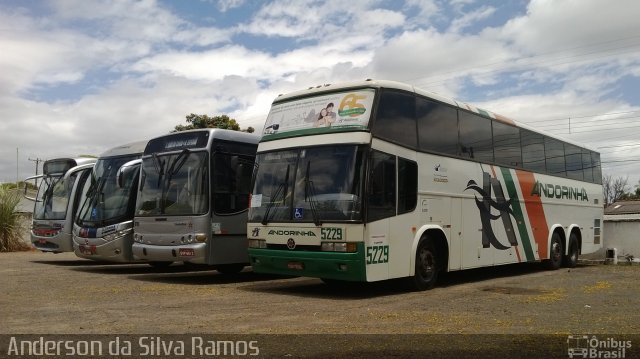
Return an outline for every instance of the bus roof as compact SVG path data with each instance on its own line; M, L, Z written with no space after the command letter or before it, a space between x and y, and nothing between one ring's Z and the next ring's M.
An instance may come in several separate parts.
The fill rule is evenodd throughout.
M185 145L190 148L203 148L208 145L200 141L204 140L209 141L215 139L252 144L257 145L260 140L260 136L256 134L232 130L213 128L207 128L203 129L198 129L174 132L153 138L146 144L144 155L155 152L163 152L170 151L167 146L175 138L177 143L170 146L176 149L186 148L180 142L189 137L198 142ZM204 133L208 133L208 138L198 134ZM189 134L196 134L191 137Z
M479 108L465 102L456 100L442 96L436 93L427 91L402 82L383 80L365 79L367 80L354 81L332 84L325 84L285 94L279 94L273 102L274 104L289 101L294 99L322 93L361 88L386 88L397 89L415 93L422 96L427 97L439 102L443 103L489 118L521 128L528 130L578 146L583 148L590 149L589 147L557 136L535 128L531 126L501 115L494 112Z
M43 162L46 164L48 163L65 162L70 162L74 164L73 168L74 167L80 165L86 164L95 163L97 159L94 157L75 157L77 158L69 157L61 157L59 158L49 159Z
M138 141L125 144L109 149L102 153L99 157L102 158L119 156L133 154L142 154L148 142L149 141Z

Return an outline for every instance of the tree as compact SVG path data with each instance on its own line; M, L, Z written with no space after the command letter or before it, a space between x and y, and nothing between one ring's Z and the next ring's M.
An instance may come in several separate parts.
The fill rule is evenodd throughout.
M621 177L614 178L610 175L603 175L603 181L602 179L603 188L603 192L605 203L605 207L614 202L620 199L628 197L627 191L629 190L628 177L623 178Z
M172 132L176 132L194 129L209 128L213 128L228 129L237 131L241 131L240 125L239 125L235 119L230 119L227 115L223 115L211 117L205 114L203 115L192 114L186 116L187 125L177 125ZM252 127L249 127L242 131L252 133L255 131Z

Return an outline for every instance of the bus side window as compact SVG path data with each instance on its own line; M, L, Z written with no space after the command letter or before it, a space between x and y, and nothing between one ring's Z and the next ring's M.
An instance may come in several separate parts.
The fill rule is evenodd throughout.
M417 121L419 140L419 146L421 151L433 152L456 156L458 147L458 125L457 110L450 106L443 104L437 103L421 97L417 97L416 101Z
M381 95L377 110L376 118L373 122L372 135L413 149L417 149L417 138L415 108L415 94L396 91L384 90Z
M402 158L398 158L398 214L408 213L415 209L417 202L418 172L418 167L416 162L407 160Z
M394 216L396 213L395 203L396 204L395 196L396 188L396 169L395 156L376 151L372 151L370 166L368 205L368 220L369 222Z
M459 119L460 151L459 155L465 158L470 158L482 162L494 162L493 150L492 131L491 121L488 119L475 114L463 111L459 111Z

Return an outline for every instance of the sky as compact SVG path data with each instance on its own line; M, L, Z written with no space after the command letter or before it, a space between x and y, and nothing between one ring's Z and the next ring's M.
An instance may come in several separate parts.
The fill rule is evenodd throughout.
M115 0L0 0L0 182L10 182L35 174L36 159L98 154L118 145L161 135L184 123L186 114L229 115L243 127L262 128L272 102L277 95L322 84L370 78L399 81L486 109L601 152L604 175L627 178L632 191L640 179L640 2L635 0L500 0L496 1L442 0L285 0L269 1L247 0Z

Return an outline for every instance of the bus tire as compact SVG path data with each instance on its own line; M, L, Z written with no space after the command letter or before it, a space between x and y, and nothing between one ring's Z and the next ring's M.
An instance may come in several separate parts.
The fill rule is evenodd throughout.
M574 268L577 264L579 253L578 239L577 239L576 235L572 233L570 236L568 248L568 254L565 256L563 256L563 265L568 268Z
M563 252L563 248L561 239L559 234L557 232L552 235L549 252L549 259L545 260L545 265L547 269L551 270L555 270L559 269L562 263Z
M238 263L234 263L232 264L225 264L216 266L216 270L220 273L225 275L229 275L236 274L240 272L244 269L245 265L246 264Z
M167 261L153 261L148 263L151 267L160 269L161 268L166 268L170 266L173 262Z
M438 275L437 253L435 244L430 239L425 239L420 242L416 251L415 268L415 272L414 276L409 278L410 282L409 283L413 289L420 291L431 289L435 286Z

